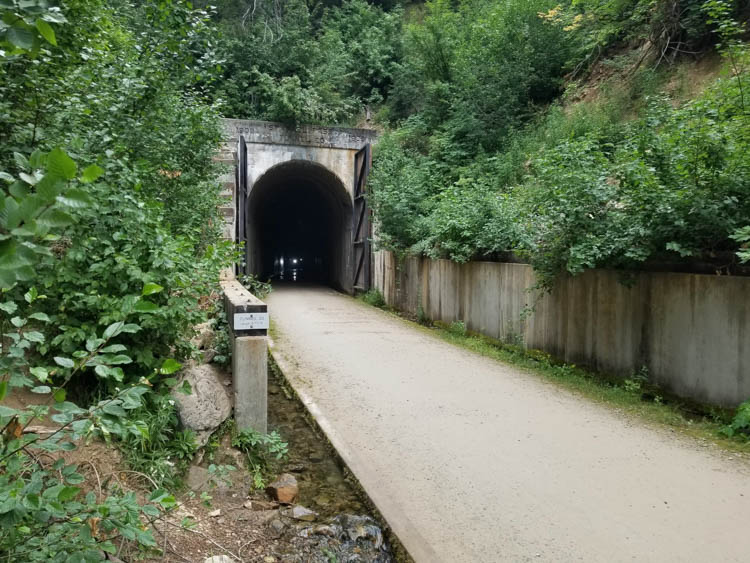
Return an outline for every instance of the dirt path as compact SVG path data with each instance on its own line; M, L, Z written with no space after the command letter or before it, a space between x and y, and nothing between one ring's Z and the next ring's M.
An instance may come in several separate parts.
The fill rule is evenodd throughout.
M402 542L418 562L561 561L747 561L749 556L750 474L746 463L665 430L650 428L599 405L593 404L521 371L455 347L403 321L325 288L280 287L267 298L277 332L274 351L281 366Z

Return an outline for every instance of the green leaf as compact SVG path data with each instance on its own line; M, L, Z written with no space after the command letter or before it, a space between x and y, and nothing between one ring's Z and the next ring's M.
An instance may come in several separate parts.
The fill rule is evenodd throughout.
M155 283L148 283L144 285L142 292L142 296L146 296L161 292L165 288Z
M75 365L75 364L71 359L63 357L54 357L54 361L59 365L62 367L72 369Z
M31 374L35 377L41 382L46 382L48 375L48 370L43 367L31 367L29 370Z
M81 489L76 487L64 486L58 494L57 499L61 502L66 502L71 500L79 493Z
M135 303L133 311L143 313L148 313L153 312L159 309L159 306L151 302L141 299Z
M105 347L101 349L101 353L108 354L120 352L127 350L127 347L121 344L114 344Z
M35 343L42 343L46 340L42 333L35 331L28 331L23 334L24 338L29 341Z
M50 25L45 21L39 18L36 22L36 27L40 34L51 44L56 46L57 44L55 35L54 31Z
M63 195L57 196L57 201L66 206L73 208L80 208L87 207L91 202L90 196L83 190L73 188L66 191Z
M163 375L169 375L181 369L182 365L174 359L166 359L163 363L159 371Z
M17 152L13 153L15 163L20 169L25 170L29 170L30 166L29 162L25 156Z
M1 401L6 397L8 389L8 381L3 381L1 382L0 383L0 401Z
M132 363L132 360L129 356L120 354L106 358L106 362L111 365L123 364L127 364Z
M108 366L100 364L95 367L94 370L96 374L105 379L109 378L111 374L112 369Z
M44 322L51 322L51 321L48 315L44 313L40 312L36 312L29 315L29 318L37 320Z
M32 394L33 393L44 394L50 393L52 389L48 386L37 386L31 389Z
M102 168L94 164L87 167L83 172L80 179L81 183L90 183L94 181L100 177L104 172Z
M24 172L20 172L22 173L19 173L19 177L25 182L30 185L34 185L38 182L37 178Z
M103 334L103 339L108 340L120 334L124 330L125 324L122 320L109 325L105 330Z
M58 403L62 403L65 401L66 397L66 391L61 388L54 391L53 396L54 400Z
M70 180L76 176L77 166L75 162L60 148L55 148L48 154L47 163L47 170L52 173L60 177Z
M73 221L72 217L67 213L57 208L52 208L44 212L36 221L40 224L52 228L58 228L70 225Z
M104 406L102 410L107 414L114 416L123 418L127 416L127 412L118 404L114 403L109 403Z
M3 405L0 405L0 417L4 418L7 417L16 416L20 412L16 409L11 408Z
M14 182L9 188L9 192L17 199L21 199L27 197L30 192L29 186L21 182Z
M15 46L28 51L32 49L34 41L34 35L32 31L28 29L16 26L10 28L6 33L6 40Z
M9 301L8 302L0 303L0 310L8 314L12 314L16 312L17 308L18 308L16 303Z

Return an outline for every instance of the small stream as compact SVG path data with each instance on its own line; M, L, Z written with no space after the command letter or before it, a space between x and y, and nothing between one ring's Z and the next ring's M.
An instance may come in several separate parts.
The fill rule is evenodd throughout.
M351 563L355 562L388 563L395 561L379 523L374 519L355 488L346 478L344 472L324 439L316 434L308 420L303 406L285 387L279 376L269 369L269 394L268 398L269 430L276 430L289 445L289 457L283 462L280 472L294 475L299 485L299 496L296 504L316 512L318 516L314 522L295 522L289 518L284 520L289 524L284 530L290 549L282 561L301 562Z

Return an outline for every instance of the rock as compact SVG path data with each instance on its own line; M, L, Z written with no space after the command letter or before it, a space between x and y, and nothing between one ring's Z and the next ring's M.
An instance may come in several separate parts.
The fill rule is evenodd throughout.
M278 535L282 534L285 528L285 524L279 519L275 519L270 522L269 526L272 530L272 531Z
M213 344L215 337L213 330L213 321L208 321L195 326L196 334L190 341L198 350L208 350Z
M317 518L317 513L303 506L298 505L286 511L285 516L298 520L312 522Z
M356 541L363 538L369 541L376 549L380 549L384 542L381 530L371 518L366 516L344 515L338 515L333 521L335 525L340 526L346 536L352 541Z
M216 555L205 559L202 563L235 563L233 559L225 555Z
M208 516L213 518L218 517L221 515L221 510L219 509L217 509L208 513Z
M319 525L314 528L314 533L317 535L322 535L330 537L334 537L336 534L335 530L331 526L325 525Z
M267 511L276 509L279 505L275 502L271 502L259 500L247 500L242 506L253 511Z
M269 485L266 490L273 499L285 504L292 504L297 497L299 490L296 478L286 472L278 477L278 479Z
M210 436L232 413L232 398L223 385L224 376L218 367L208 364L188 366L185 371L181 381L187 381L192 389L192 393L188 395L176 390L172 392L172 396L176 402L179 417L183 427L193 430L196 434L199 446L203 446L207 443Z
M191 465L188 470L185 480L186 487L192 491L203 492L218 491L225 492L231 489L232 483L213 475L206 468L195 465Z
M201 356L202 362L206 364L210 364L212 362L216 355L216 351L212 348L211 348L204 351L203 352Z
M331 500L328 496L322 494L317 496L314 500L315 504L319 506L323 506L324 507L330 504Z

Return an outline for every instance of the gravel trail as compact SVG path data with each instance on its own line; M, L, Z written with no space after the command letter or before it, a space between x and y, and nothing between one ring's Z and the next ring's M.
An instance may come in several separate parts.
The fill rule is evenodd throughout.
M269 310L277 331L273 351L281 367L399 538L417 562L584 561L725 562L750 560L750 467L746 461L665 429L651 427L604 406L594 404L526 372L454 346L395 317L325 288L281 285L268 298Z

